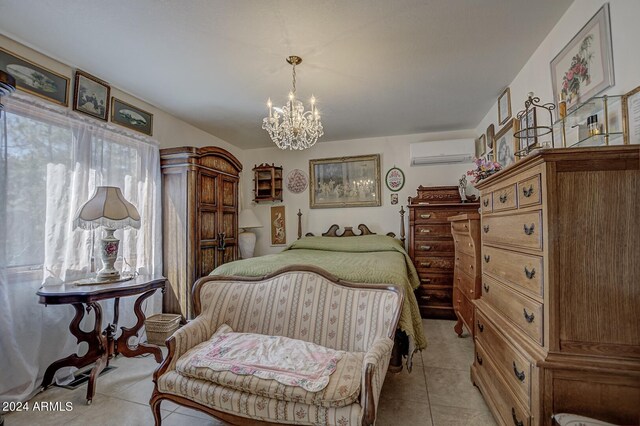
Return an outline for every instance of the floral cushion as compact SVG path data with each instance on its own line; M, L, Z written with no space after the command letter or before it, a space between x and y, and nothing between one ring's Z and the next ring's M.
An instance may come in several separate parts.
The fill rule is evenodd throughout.
M209 340L195 346L182 356L176 364L176 371L183 376L204 380L245 392L284 401L299 402L327 407L340 407L348 405L357 400L360 393L361 372L364 353L336 351L304 341L277 336L266 336L247 333L233 333L229 326L223 325Z

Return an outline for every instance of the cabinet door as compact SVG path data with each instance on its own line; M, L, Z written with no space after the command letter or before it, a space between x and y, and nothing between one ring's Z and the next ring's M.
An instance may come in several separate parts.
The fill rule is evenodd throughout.
M219 199L220 175L207 171L200 171L198 177L199 183L197 197L197 224L196 233L198 240L196 243L198 247L198 255L196 272L197 276L196 279L209 274L216 266L216 250L218 242L219 224Z
M216 266L218 266L237 259L237 241L238 225L237 221L238 215L238 179L226 176L221 176L219 190L218 219L218 233L223 234L223 238L218 240L218 253L216 262Z

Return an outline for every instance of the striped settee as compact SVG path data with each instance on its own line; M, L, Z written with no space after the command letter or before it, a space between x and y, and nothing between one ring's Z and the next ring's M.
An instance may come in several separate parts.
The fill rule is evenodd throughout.
M295 266L286 268L261 278L207 276L199 280L194 287L194 304L197 317L167 339L168 356L154 374L155 387L150 403L157 426L161 424L160 405L166 399L210 414L224 421L237 424L371 425L375 423L378 400L391 355L394 337L403 299L402 290L394 286L353 284L342 281L320 269L309 266ZM237 332L288 337L309 342L329 348L349 352L338 364L326 387L316 392L249 375L238 375L228 371L197 371L189 365L191 349L208 341L223 323Z

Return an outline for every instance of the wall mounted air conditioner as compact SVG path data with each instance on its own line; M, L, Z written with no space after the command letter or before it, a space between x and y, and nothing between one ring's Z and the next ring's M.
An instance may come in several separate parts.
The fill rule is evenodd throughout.
M456 163L471 163L475 154L475 143L473 139L456 139L454 140L436 141L422 142L410 144L410 152L411 166L426 165L453 164Z

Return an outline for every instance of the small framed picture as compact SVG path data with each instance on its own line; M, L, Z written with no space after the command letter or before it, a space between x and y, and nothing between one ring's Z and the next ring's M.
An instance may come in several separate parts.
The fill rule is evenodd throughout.
M476 146L476 158L480 158L486 154L486 138L485 134L483 134L475 140Z
M106 121L108 120L109 107L110 86L105 82L95 77L81 71L76 71L75 78L74 90L73 109L96 118Z
M510 89L511 88L507 87L498 98L498 119L499 125L504 125L512 116L510 96Z
M111 122L115 123L150 136L152 136L153 126L153 114L144 111L114 97L113 96L111 104Z
M510 120L495 136L494 161L498 162L503 168L505 168L516 162L515 154L515 150L517 146L516 139L513 134L514 120Z
M487 147L489 150L493 149L494 140L495 134L495 130L494 125L493 123L488 126L486 133L486 141Z
M517 139L518 143L518 150L523 150L536 145L538 141L535 127L537 127L537 120L535 108L531 108L525 115L524 113L515 121L514 134L518 135ZM525 132L525 128L530 130Z
M387 188L391 191L395 192L399 191L403 188L405 181L405 176L402 170L394 166L393 168L389 169L385 177L385 181Z
M623 112L625 144L640 144L640 85L623 96L622 101L622 106Z
M4 49L0 48L0 68L11 75L16 79L17 88L25 92L64 106L68 106L70 79L62 75L42 67L28 60L18 56Z
M286 245L286 232L285 209L285 205L280 205L278 206L272 206L270 210L271 226L271 246L279 246Z

